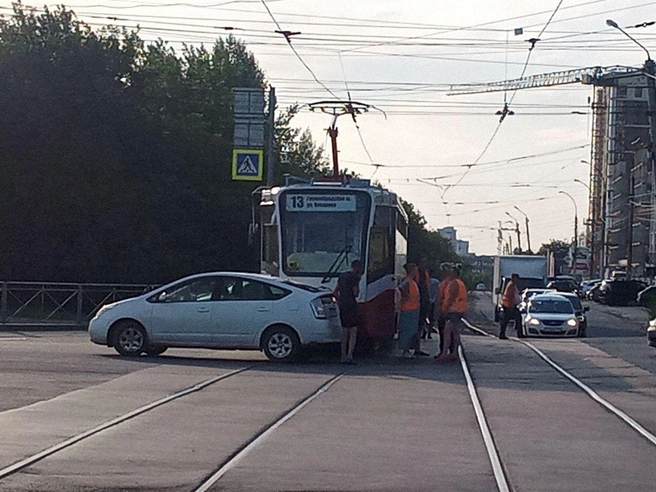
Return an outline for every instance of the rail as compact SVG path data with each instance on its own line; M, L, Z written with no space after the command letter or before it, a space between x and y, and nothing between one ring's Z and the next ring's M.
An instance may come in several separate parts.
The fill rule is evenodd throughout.
M86 326L88 322L103 305L143 294L153 288L149 285L130 284L68 283L10 281L1 281L0 286L0 326L66 326L75 327Z

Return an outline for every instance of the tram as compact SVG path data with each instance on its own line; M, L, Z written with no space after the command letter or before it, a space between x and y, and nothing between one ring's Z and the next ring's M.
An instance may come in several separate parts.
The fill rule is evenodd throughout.
M321 288L334 289L339 275L349 269L353 260L360 259L363 263L364 271L361 279L358 311L360 320L359 333L362 338L377 342L391 339L395 332L394 294L398 279L403 276L403 266L407 260L408 218L397 195L381 187L372 185L369 180L354 179L341 181L308 181L287 177L285 186L259 189L259 223L261 246L261 272Z

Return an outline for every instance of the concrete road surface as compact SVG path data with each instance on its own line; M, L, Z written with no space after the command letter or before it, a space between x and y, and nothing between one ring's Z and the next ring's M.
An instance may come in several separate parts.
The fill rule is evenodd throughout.
M218 491L491 491L499 489L460 364L439 364L430 359L403 359L387 356L364 358L352 369L321 357L296 365L271 365L260 353L173 349L160 358L125 359L106 348L90 344L85 333L0 333L0 491L192 490L227 463L224 474L208 489ZM581 391L523 344L462 332L467 361L510 489L518 491L653 491L656 485L656 447ZM613 404L627 412L650 432L656 434L656 351L647 347L641 321L628 319L592 306L589 339L533 341L534 345ZM208 385L104 429L4 477L8 467L68 439L204 381ZM469 320L492 333L490 300L484 294L472 302ZM340 377L278 427L270 426L340 373ZM434 340L424 344L434 354ZM244 455L236 454L254 442Z

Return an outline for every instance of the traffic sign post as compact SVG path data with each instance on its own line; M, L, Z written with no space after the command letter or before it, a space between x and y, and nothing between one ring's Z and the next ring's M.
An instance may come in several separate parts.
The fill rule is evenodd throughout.
M263 177L263 150L251 149L233 149L232 170L232 180L251 181L261 181Z
M232 179L246 181L262 181L264 164L263 150L266 142L269 152L267 161L268 173L268 180L272 185L273 171L273 143L275 96L272 88L270 89L269 106L269 128L265 131L266 124L264 111L265 105L264 90L260 88L234 88L234 122L232 172Z

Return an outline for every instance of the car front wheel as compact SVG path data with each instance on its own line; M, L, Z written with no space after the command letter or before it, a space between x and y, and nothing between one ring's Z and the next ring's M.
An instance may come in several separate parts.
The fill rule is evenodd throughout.
M262 343L262 347L266 355L271 361L280 362L292 362L297 356L301 347L300 341L298 335L291 328L283 326L270 328L265 334Z
M119 324L116 330L113 340L113 345L117 352L123 356L134 357L139 355L146 350L147 344L147 336L143 327L135 321L124 321Z

